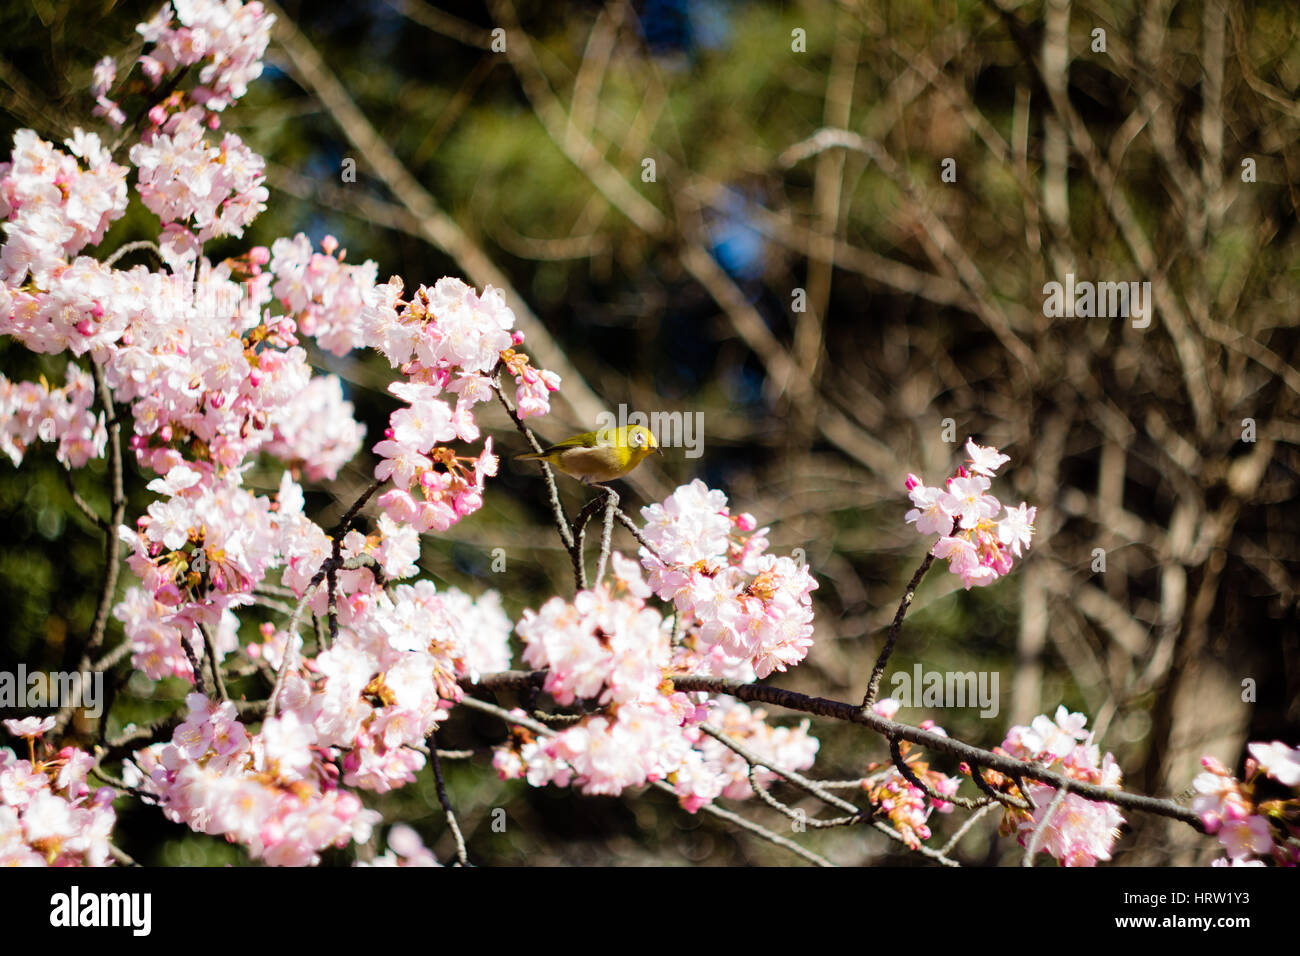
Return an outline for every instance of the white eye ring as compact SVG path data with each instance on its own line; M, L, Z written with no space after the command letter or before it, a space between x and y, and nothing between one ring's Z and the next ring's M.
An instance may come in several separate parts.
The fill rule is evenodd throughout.
M633 435L633 444L638 446L645 445L645 440L644 435L640 432L635 432Z

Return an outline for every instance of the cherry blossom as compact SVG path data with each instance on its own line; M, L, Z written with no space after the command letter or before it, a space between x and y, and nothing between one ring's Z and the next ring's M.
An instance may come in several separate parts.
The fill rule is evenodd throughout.
M726 496L696 480L675 490L664 502L641 509L646 523L644 535L654 553L642 548L642 564L649 573L649 585L661 599L672 601L687 623L691 638L702 652L718 646L725 657L750 663L759 678L795 665L805 657L813 642L811 593L818 585L808 568L789 558L766 554L766 529L742 531L738 520L728 513Z
M1031 543L1036 508L1021 503L1017 508L1004 507L990 493L991 477L1009 458L993 448L980 447L969 439L966 446L972 470L960 466L943 488L926 486L915 474L907 474L905 484L914 507L905 514L905 521L915 524L919 533L941 535L931 551L935 556L948 562L950 571L960 577L965 588L987 586L1010 571L1014 562ZM1001 520L994 519L1005 510Z
M1006 809L1001 830L1017 833L1021 845L1028 846L1037 838L1038 849L1056 858L1064 866L1089 866L1108 860L1125 818L1113 804L1090 800L1071 791L1053 808L1057 788L1029 779L1025 783L1034 810ZM1027 726L1013 726L996 752L1033 762L1077 780L1112 789L1120 788L1121 773L1111 754L1102 755L1092 732L1085 730L1086 715L1069 711L1060 705L1052 718L1040 714ZM985 780L1010 791L1009 781L995 773L986 773Z
M39 759L33 751L32 760L17 759L10 749L0 749L0 866L106 866L112 864L108 839L116 820L112 805L114 790L106 786L92 792L86 781L87 771L96 764L94 757L76 748L66 747L53 754L47 747ZM53 718L5 720L7 730L32 742L53 727Z
M1300 749L1290 748L1281 741L1249 744L1244 779L1239 780L1217 759L1207 755L1200 761L1205 771L1194 778L1192 808L1200 817L1207 832L1217 836L1231 863L1215 863L1219 865L1252 865L1259 858L1270 860L1278 865L1300 866L1299 828L1294 824L1296 807L1300 807L1300 778L1296 778L1294 761ZM1280 785L1293 791L1289 796L1265 799L1260 786L1261 775L1276 781L1270 788Z

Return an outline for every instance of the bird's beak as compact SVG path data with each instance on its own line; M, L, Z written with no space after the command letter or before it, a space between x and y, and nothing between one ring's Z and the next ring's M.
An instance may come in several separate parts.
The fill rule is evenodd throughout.
M664 455L663 446L657 443L656 443L655 447L655 451L658 455L662 456Z

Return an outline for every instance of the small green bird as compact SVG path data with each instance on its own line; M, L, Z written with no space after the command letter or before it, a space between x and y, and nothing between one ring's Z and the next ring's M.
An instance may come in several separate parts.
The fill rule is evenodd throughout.
M631 425L615 429L602 429L577 435L549 447L541 453L532 453L516 456L516 460L544 460L566 474L582 480L585 484L600 483L622 477L634 469L652 452L663 452L650 429L640 425Z

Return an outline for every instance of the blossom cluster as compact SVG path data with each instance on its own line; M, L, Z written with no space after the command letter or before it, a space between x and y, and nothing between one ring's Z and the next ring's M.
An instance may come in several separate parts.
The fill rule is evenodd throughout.
M386 590L359 588L339 604L339 639L309 662L307 676L293 675L281 698L281 710L294 711L318 730L320 746L335 748L342 758L344 784L383 793L411 782L426 760L417 748L462 696L459 680L473 678L508 654L509 621L493 592L474 602L454 590L439 594L432 582L423 580ZM339 580L344 593L354 582ZM364 569L342 575L367 575Z
M516 319L500 291L489 286L482 295L458 279L444 277L431 288L421 287L397 316L377 330L370 342L410 379L391 385L389 390L409 404L393 413L384 439L374 449L383 459L375 468L376 479L393 481L396 486L378 502L394 520L415 525L420 530L442 530L481 507L484 479L497 473L497 461L488 438L479 456L459 456L443 443L456 439L473 442L480 434L471 412L475 404L491 399L494 387L492 375L500 363L516 377L520 416L549 412L549 391L559 388L559 378L552 373L540 373L511 347L522 342L522 333L510 331ZM455 396L454 406L439 396L445 392ZM418 486L420 498L410 494Z
M47 382L12 382L0 374L0 451L7 455L15 465L20 465L28 447L37 439L48 442L57 441L56 458L72 469L83 467L89 459L102 456L108 439L103 413L96 415L90 409L94 401L94 388L91 376L69 362L65 386L52 389Z
M113 806L114 790L105 786L92 791L87 781L96 758L84 751L70 746L37 759L35 741L54 726L54 717L3 721L9 734L28 740L29 759L19 759L10 748L0 749L0 866L111 866L109 836L116 820Z
M181 69L201 64L197 74L198 83L189 91L189 97L207 110L220 112L246 93L248 84L261 75L263 55L276 17L266 13L261 3L236 0L172 0L164 3L152 19L137 26L137 31L150 48L138 59L146 76L156 88L164 77Z
M125 781L157 799L167 817L198 832L221 836L245 846L251 857L275 865L314 865L325 848L366 841L381 815L364 808L358 796L338 786L338 769L314 747L318 732L292 712L263 721L260 731L252 736L238 719L234 703L213 701L196 692L187 697L188 717L175 731L170 743L159 743L138 752L124 772Z
M189 717L173 734L172 741L136 753L139 778L172 819L243 845L252 857L276 865L312 865L324 848L368 839L369 828L378 819L349 788L382 792L411 783L425 764L422 743L462 694L458 681L507 664L510 624L494 591L475 601L452 589L440 595L428 580L381 589L370 567L339 570L338 639L326 649L286 671L285 683L273 702L279 709L252 735L238 718L233 704L194 693L187 698ZM301 639L268 623L263 626L264 642L247 648L254 658L280 669L286 653L299 655ZM384 566L383 543L353 532L344 540L344 556L369 555Z
M911 781L892 763L882 768L878 763L868 765L862 784L871 801L890 822L908 847L916 849L933 834L928 824L932 812L951 813L954 805L941 799L935 799ZM913 753L909 741L899 741L899 751L911 774L941 796L953 796L960 785L960 779L932 769L919 753ZM892 720L901 706L892 697L873 703L872 710L879 716ZM946 731L932 720L925 720L918 726L922 729L946 736Z
M711 723L733 740L760 757L785 770L802 771L812 767L821 742L809 733L810 721L806 718L793 728L768 725L766 712L729 698L719 698L710 707ZM673 786L683 807L693 813L716 798L745 799L753 796L749 763L727 745L695 728L688 734L694 745L682 765L667 778ZM764 787L779 776L765 766L755 768L754 779Z
M988 492L997 469L1009 459L995 448L978 446L969 438L966 447L970 467L960 466L943 488L926 486L916 475L908 474L905 484L914 507L905 517L922 535L939 534L940 538L932 548L934 556L948 561L950 571L960 577L965 588L988 585L1010 571L1014 558L1022 557L1022 549L1030 547L1036 509L1022 502L1017 508L1005 507Z
M684 724L697 722L704 717L688 695L674 692L664 678L672 657L670 631L661 614L644 602L649 593L635 563L616 553L612 555L615 582L579 592L571 602L552 597L539 611L525 610L515 629L525 645L523 660L532 666L548 668L544 688L563 706L584 698L605 705L598 713L543 739L516 738L515 746L499 749L493 761L503 777L526 776L531 785L579 786L584 793L616 794L627 788L664 778L681 764L690 745L683 733Z
M1212 757L1201 758L1204 771L1192 781L1196 793L1192 805L1208 832L1217 836L1226 856L1214 865L1263 866L1266 859L1284 867L1300 865L1300 786L1300 748L1292 748L1280 741L1269 743L1256 742L1249 745L1244 780L1236 780L1229 770ZM1271 780L1270 786L1281 792L1291 790L1290 796L1268 798L1264 778Z
M543 687L563 706L583 701L598 705L600 710L552 734L540 738L520 729L493 759L502 778L526 777L531 785L577 786L586 794L617 794L630 787L665 779L675 788L682 806L692 812L721 796L740 798L752 795L744 760L699 728L713 712L725 731L779 765L803 770L812 764L819 742L808 734L807 721L796 728L772 728L764 722L766 714L734 701L710 701L674 690L671 678L675 673L699 673L694 667L708 659L684 646L673 647L673 631L660 613L645 603L652 593L636 564L616 552L611 555L614 585L602 583L577 595L571 603L554 597L538 611L526 610L515 629L525 644L524 662L548 670ZM765 769L760 779L772 779Z
M1001 833L1015 832L1022 846L1029 846L1038 831L1038 847L1066 866L1093 866L1098 861L1107 861L1124 820L1118 808L1109 803L1090 800L1070 791L1054 809L1052 805L1058 789L1038 781L1025 780L1026 793L997 772L985 772L985 780L997 789L1019 797L1027 796L1035 809L1031 811L1008 807L1002 822ZM1060 705L1052 719L1045 715L1036 716L1029 726L1012 726L1001 746L993 751L1036 764L1072 779L1110 789L1120 789L1122 772L1110 753L1102 755L1092 732L1085 729L1087 715L1070 712ZM963 772L971 770L963 764Z
M384 791L410 782L424 765L423 741L461 695L459 682L509 666L509 622L494 592L475 598L425 582L397 583L416 574L421 531L442 530L481 507L485 481L497 472L490 437L468 455L458 446L481 441L474 406L494 398L499 372L513 376L519 415L544 415L560 378L531 364L502 293L446 278L404 300L401 280L379 281L375 263L350 264L336 239L283 238L215 263L204 255L205 241L240 234L265 207L264 161L234 133L219 134L220 115L258 74L273 20L259 3L236 0L174 0L138 29L147 46L137 63L148 83L121 86L146 98L122 166L94 134L78 130L61 147L20 129L11 160L0 165L0 330L38 353L70 352L97 366L126 426L124 438L157 497L143 514L117 530L137 579L112 610L124 629L133 665L151 679L176 677L202 684L194 665L207 657L206 670L242 654L242 664L282 672L279 689L259 730L246 728L230 705L191 694L188 718L172 739L136 754L135 776L173 818L239 843L270 863L312 863L326 846L367 839L372 819L351 788ZM370 532L346 527L332 535L306 515L301 480L332 480L361 449L365 434L338 378L314 373L308 354L312 344L337 356L362 348L378 349L402 375L392 390L402 402L377 447L376 478L394 483ZM108 430L89 374L70 362L65 387L0 379L0 448L18 464L34 440L56 443L58 459L75 468L106 452ZM270 590L331 621L332 641L320 640L310 655L298 633L264 624L261 642L240 645L238 612ZM82 255L125 212L129 187L157 220L158 242L124 250L159 262L127 266ZM92 73L95 113L120 126L127 113L114 97L118 65L105 58ZM286 467L276 495L248 488L245 476L259 454L274 456ZM320 586L326 562L334 560L329 590Z
M811 592L819 586L807 567L793 559L768 554L767 528L758 529L751 514L730 515L725 494L696 480L675 490L666 500L643 508L644 537L654 552L642 547L640 556L652 591L663 600L671 601L703 653L715 648L731 663L748 663L759 678L801 662L813 642Z
M138 172L137 187L144 205L160 219L165 233L193 235L197 242L220 236L242 236L245 227L265 208L269 194L262 182L264 161L233 133L226 133L219 145L209 142L204 135L203 108L196 105L185 112L172 114L161 127L148 129L145 138L131 148L129 155Z
M4 220L5 243L0 253L0 283L9 288L0 292L0 332L18 335L34 351L55 352L70 348L76 355L86 351L88 335L77 324L93 317L81 315L82 297L77 294L79 274L63 275L68 268L66 258L102 239L110 224L124 213L127 205L127 168L115 163L97 135L78 129L65 143L67 152L42 139L29 129L16 130L11 161L0 163L0 220ZM27 275L48 292L48 299L18 290ZM95 272L93 259L77 259L82 272Z

